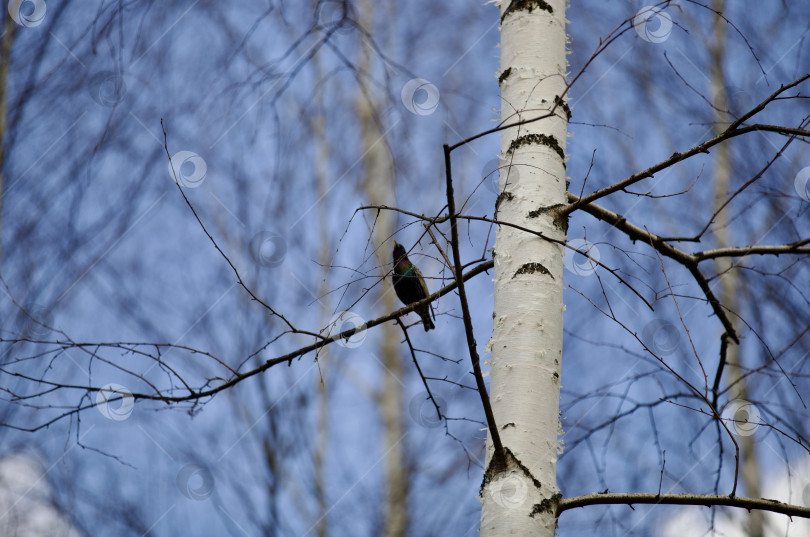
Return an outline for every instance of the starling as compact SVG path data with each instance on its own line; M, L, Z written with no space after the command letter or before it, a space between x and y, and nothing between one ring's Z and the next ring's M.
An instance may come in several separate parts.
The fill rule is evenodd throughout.
M395 291L400 300L406 305L410 305L428 297L430 293L423 277L418 268L409 261L405 248L395 241L393 253L394 268L392 278ZM421 317L425 331L436 328L430 317L432 310L431 304L427 303L414 310Z

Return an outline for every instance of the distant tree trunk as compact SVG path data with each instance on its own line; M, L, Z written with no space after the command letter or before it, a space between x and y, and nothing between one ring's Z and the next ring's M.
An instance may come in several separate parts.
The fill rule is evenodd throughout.
M0 44L0 261L2 261L3 202L4 194L4 178L3 171L5 156L5 137L7 126L7 100L8 76L12 39L14 28L14 23L9 16L3 16L2 41Z
M325 456L328 451L329 429L329 383L331 379L329 372L329 347L324 347L318 355L319 374L316 379L317 411L314 451L314 482L318 521L316 527L316 537L327 537L328 533L327 515L328 509L326 496L325 467ZM322 112L322 93L319 92L317 111L311 121L316 145L315 177L316 181L317 199L324 204L328 203L328 177L330 152L329 141L325 131L325 119ZM317 210L320 241L318 258L322 273L322 277L318 293L321 315L320 326L328 326L332 315L328 297L330 289L328 280L330 257L329 210ZM313 69L317 82L322 76L320 58L316 55L313 59Z
M497 230L494 258L494 304L490 393L495 419L504 446L510 453L503 468L488 467L485 479L480 535L484 537L517 535L553 537L556 525L554 509L548 503L557 493L556 464L558 453L560 379L563 329L563 246L502 225ZM555 218L554 208L566 203L566 181L564 159L568 120L562 107L554 104L566 89L566 55L565 0L545 2L502 1L501 70L502 119L507 124L544 115L554 108L555 116L501 131L501 164L497 219L540 231L546 236L564 242L567 224ZM491 438L487 449L491 461ZM543 505L532 515L533 507Z
M733 119L725 111L730 110L723 68L725 57L725 29L726 21L720 17L715 17L713 31L711 83L715 102L714 135L720 134ZM739 444L741 455L741 477L748 497L761 498L760 480L756 446L753 435L739 435L735 438ZM743 288L739 272L731 268L733 259L721 257L716 262L721 288L721 301L731 312L738 312L744 301L740 299ZM716 212L731 193L732 167L729 144L721 144L714 149L716 159L714 208ZM726 368L730 400L748 400L747 382L742 375L739 345L729 340L726 357ZM728 207L718 214L715 224L712 228L714 237L719 248L731 247L734 243L729 235ZM747 537L764 537L764 512L759 510L751 510L748 516ZM712 8L721 14L724 10L725 0L714 0ZM736 325L735 319L732 315L731 322Z
M379 407L382 415L384 436L382 451L385 455L386 487L384 537L402 537L407 534L409 494L408 465L403 440L405 433L403 410L406 406L403 401L403 372L399 342L402 337L397 326L392 323L385 323L382 328L379 358L383 366L383 386L379 393ZM364 157L365 173L364 188L370 204L395 206L394 195L395 191L393 161L380 124L384 119L378 114L386 108L374 88L362 85L362 78L357 103L358 116L362 134L362 153ZM377 256L381 277L385 275L392 263L392 241L384 242L394 234L395 214L389 211L382 211L371 216L375 219L372 240ZM364 0L360 8L359 24L374 36L373 24L375 9L386 5ZM380 311L393 311L397 308L390 278L386 278L380 289L379 306ZM358 74L370 73L373 68L370 55L370 43L364 41L358 66Z

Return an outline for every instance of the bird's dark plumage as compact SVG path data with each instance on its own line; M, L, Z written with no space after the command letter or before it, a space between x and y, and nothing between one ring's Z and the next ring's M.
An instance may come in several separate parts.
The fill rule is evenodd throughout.
M394 265L392 278L395 291L400 300L407 306L428 297L430 293L421 272L414 264L409 261L405 248L400 244L395 242L393 254L393 261ZM414 311L421 316L425 331L436 328L431 319L432 309L430 303L419 307Z

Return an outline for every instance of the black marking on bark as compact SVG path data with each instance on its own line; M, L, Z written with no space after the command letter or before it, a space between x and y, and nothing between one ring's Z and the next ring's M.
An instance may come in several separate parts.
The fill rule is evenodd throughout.
M570 108L567 103L564 102L559 96L555 96L554 100L557 105L561 107L562 107L566 114L568 121L570 121L572 117L572 113Z
M512 69L513 68L509 67L499 76L499 81L498 79L499 86L506 80L511 73Z
M510 201L514 199L514 195L510 192L504 191L497 196L495 206L495 211L497 212L501 203L505 200Z
M549 498L542 500L540 504L535 504L529 516L533 517L537 514L540 514L547 511L556 512L557 506L562 498L562 496L560 493L556 493Z
M508 427L516 427L515 423L514 422L510 422L502 426L502 430L504 430Z
M506 470L507 468L507 463L505 459L508 459L510 453L508 448L504 448L507 453L507 457L499 456L499 452L495 451L490 461L487 468L484 473L482 483L479 490L479 496L483 496L484 487L498 474Z
M523 471L525 475L531 479L536 489L540 490L542 487L541 483L532 475L528 468L507 449L506 450L508 455L513 457L516 465Z
M524 274L532 274L538 272L542 274L546 274L554 278L548 269L539 263L526 263L521 266L516 272L511 279L513 279L519 275Z
M556 371L554 372L553 373L553 378L555 382L559 382L559 375Z
M562 210L565 206L564 204L558 204L551 207L551 212L553 219L553 225L564 234L567 234L568 226L569 222L568 217Z
M512 153L521 146L532 144L540 144L549 147L559 155L563 161L563 165L565 166L565 154L556 138L551 135L533 133L518 137L512 141L508 150L507 151L507 155Z
M509 448L504 447L505 456L496 462L496 456L493 456L484 474L482 484L479 490L479 496L482 496L485 486L499 474L511 470L518 468L529 478L537 489L540 490L542 486L540 482L534 477L526 466L518 459L514 455Z
M552 213L552 215L560 209L567 206L564 204L554 204L554 205L542 207L529 212L528 215L529 218L536 218L546 213Z
M564 233L567 233L568 225L568 216L561 211L568 206L564 204L556 204L554 205L545 207L541 207L528 213L528 218L536 218L547 213L551 214L552 218L552 222L555 227L556 228Z
M504 12L501 18L501 22L502 24L507 14L522 10L527 11L530 13L535 9L544 10L553 15L553 7L543 0L513 0Z

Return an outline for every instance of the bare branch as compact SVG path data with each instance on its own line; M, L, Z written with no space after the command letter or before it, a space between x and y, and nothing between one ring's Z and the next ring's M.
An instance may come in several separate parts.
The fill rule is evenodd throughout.
M563 214L569 214L596 200L623 189L644 179L652 177L657 173L679 162L701 153L708 153L710 148L726 140L751 132L762 131L797 136L810 137L810 131L803 129L775 125L757 124L741 127L742 122L764 109L769 103L775 101L780 94L810 78L810 72L792 82L783 86L747 113L734 122L724 131L718 135L684 152L676 152L670 157L644 170L583 197L563 210Z
M506 460L506 454L502 445L480 365L480 359L478 355L476 342L474 336L471 317L464 282L459 244L459 240L452 179L451 147L444 143L444 150L447 205L451 227L451 242L454 264L454 279L458 283L459 297L461 304L468 348L478 391L481 399L494 448L494 455L492 460L499 464L504 464Z
M557 516L567 510L592 505L626 504L631 507L635 504L659 504L704 506L708 507L719 506L726 506L742 508L747 510L756 509L804 518L810 518L810 507L806 507L782 503L776 500L747 498L743 497L720 495L672 494L636 493L609 493L609 492L577 496L560 500L556 507Z

